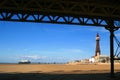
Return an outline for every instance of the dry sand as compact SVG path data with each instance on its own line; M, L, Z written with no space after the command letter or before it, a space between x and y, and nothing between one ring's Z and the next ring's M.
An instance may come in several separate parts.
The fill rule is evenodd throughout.
M56 64L43 64L45 65L41 64L0 64L0 80L111 80L110 77L110 65L108 64L96 64L98 65L93 64L89 64L75 65ZM120 64L115 64L115 79L113 80L120 80Z

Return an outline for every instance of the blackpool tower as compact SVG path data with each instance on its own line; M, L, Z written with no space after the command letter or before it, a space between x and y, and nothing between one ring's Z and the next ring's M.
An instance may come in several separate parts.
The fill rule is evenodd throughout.
M100 56L101 53L100 48L100 43L99 45L100 37L98 33L96 35L96 45L95 56Z

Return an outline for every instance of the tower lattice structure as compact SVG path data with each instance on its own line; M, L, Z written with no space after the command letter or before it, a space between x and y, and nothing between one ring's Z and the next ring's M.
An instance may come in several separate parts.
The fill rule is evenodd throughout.
M100 42L100 37L98 33L96 35L96 45L95 56L99 56L101 53L100 49L100 45L99 40Z

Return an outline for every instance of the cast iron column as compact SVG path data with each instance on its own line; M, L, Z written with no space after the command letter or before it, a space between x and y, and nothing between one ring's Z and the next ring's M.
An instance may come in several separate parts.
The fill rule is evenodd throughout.
M112 79L114 76L114 39L113 41L114 33L114 28L112 28L108 31L110 31L110 55L111 67L111 74L110 75ZM112 24L111 27L113 27Z
M118 30L118 28L114 26L114 20L110 19L109 18L108 23L109 24L106 28L108 31L109 29L110 35L110 58L111 66L110 64L111 70L110 69L111 73L110 71L110 77L113 78L114 78L114 39L113 41L114 35L114 31Z

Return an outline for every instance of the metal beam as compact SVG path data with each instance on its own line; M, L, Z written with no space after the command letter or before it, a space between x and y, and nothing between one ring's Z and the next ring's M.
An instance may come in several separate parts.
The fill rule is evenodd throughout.
M115 1L103 0L104 1L98 0L58 0L60 1L56 0L0 0L0 10L3 11L13 12L22 13L20 12L25 13L31 13L35 14L38 13L50 15L54 14L57 15L61 16L63 15L74 16L72 15L76 16L91 17L89 16L99 17L106 18L104 17L109 18L110 18L110 17L115 19L119 19L120 21L120 4L119 6L120 1L119 0Z
M116 58L113 59L115 60L120 60L120 57Z
M52 23L65 24L69 24L80 25L84 25L99 26L107 26L108 22L107 23L106 19L95 18L81 17L66 16L62 16L52 15L36 14L32 14L22 13L16 13L12 12L14 13L10 12L0 12L0 20L5 21L15 21L28 22L32 22L47 23Z
M116 1L102 0L104 1L98 0L58 0L60 1L56 0L0 0L0 20L7 21L14 21L29 22L33 22L50 23L68 24L83 25L101 26L105 26L108 25L106 19L111 18L115 21L120 21L120 4L119 6L120 0Z

